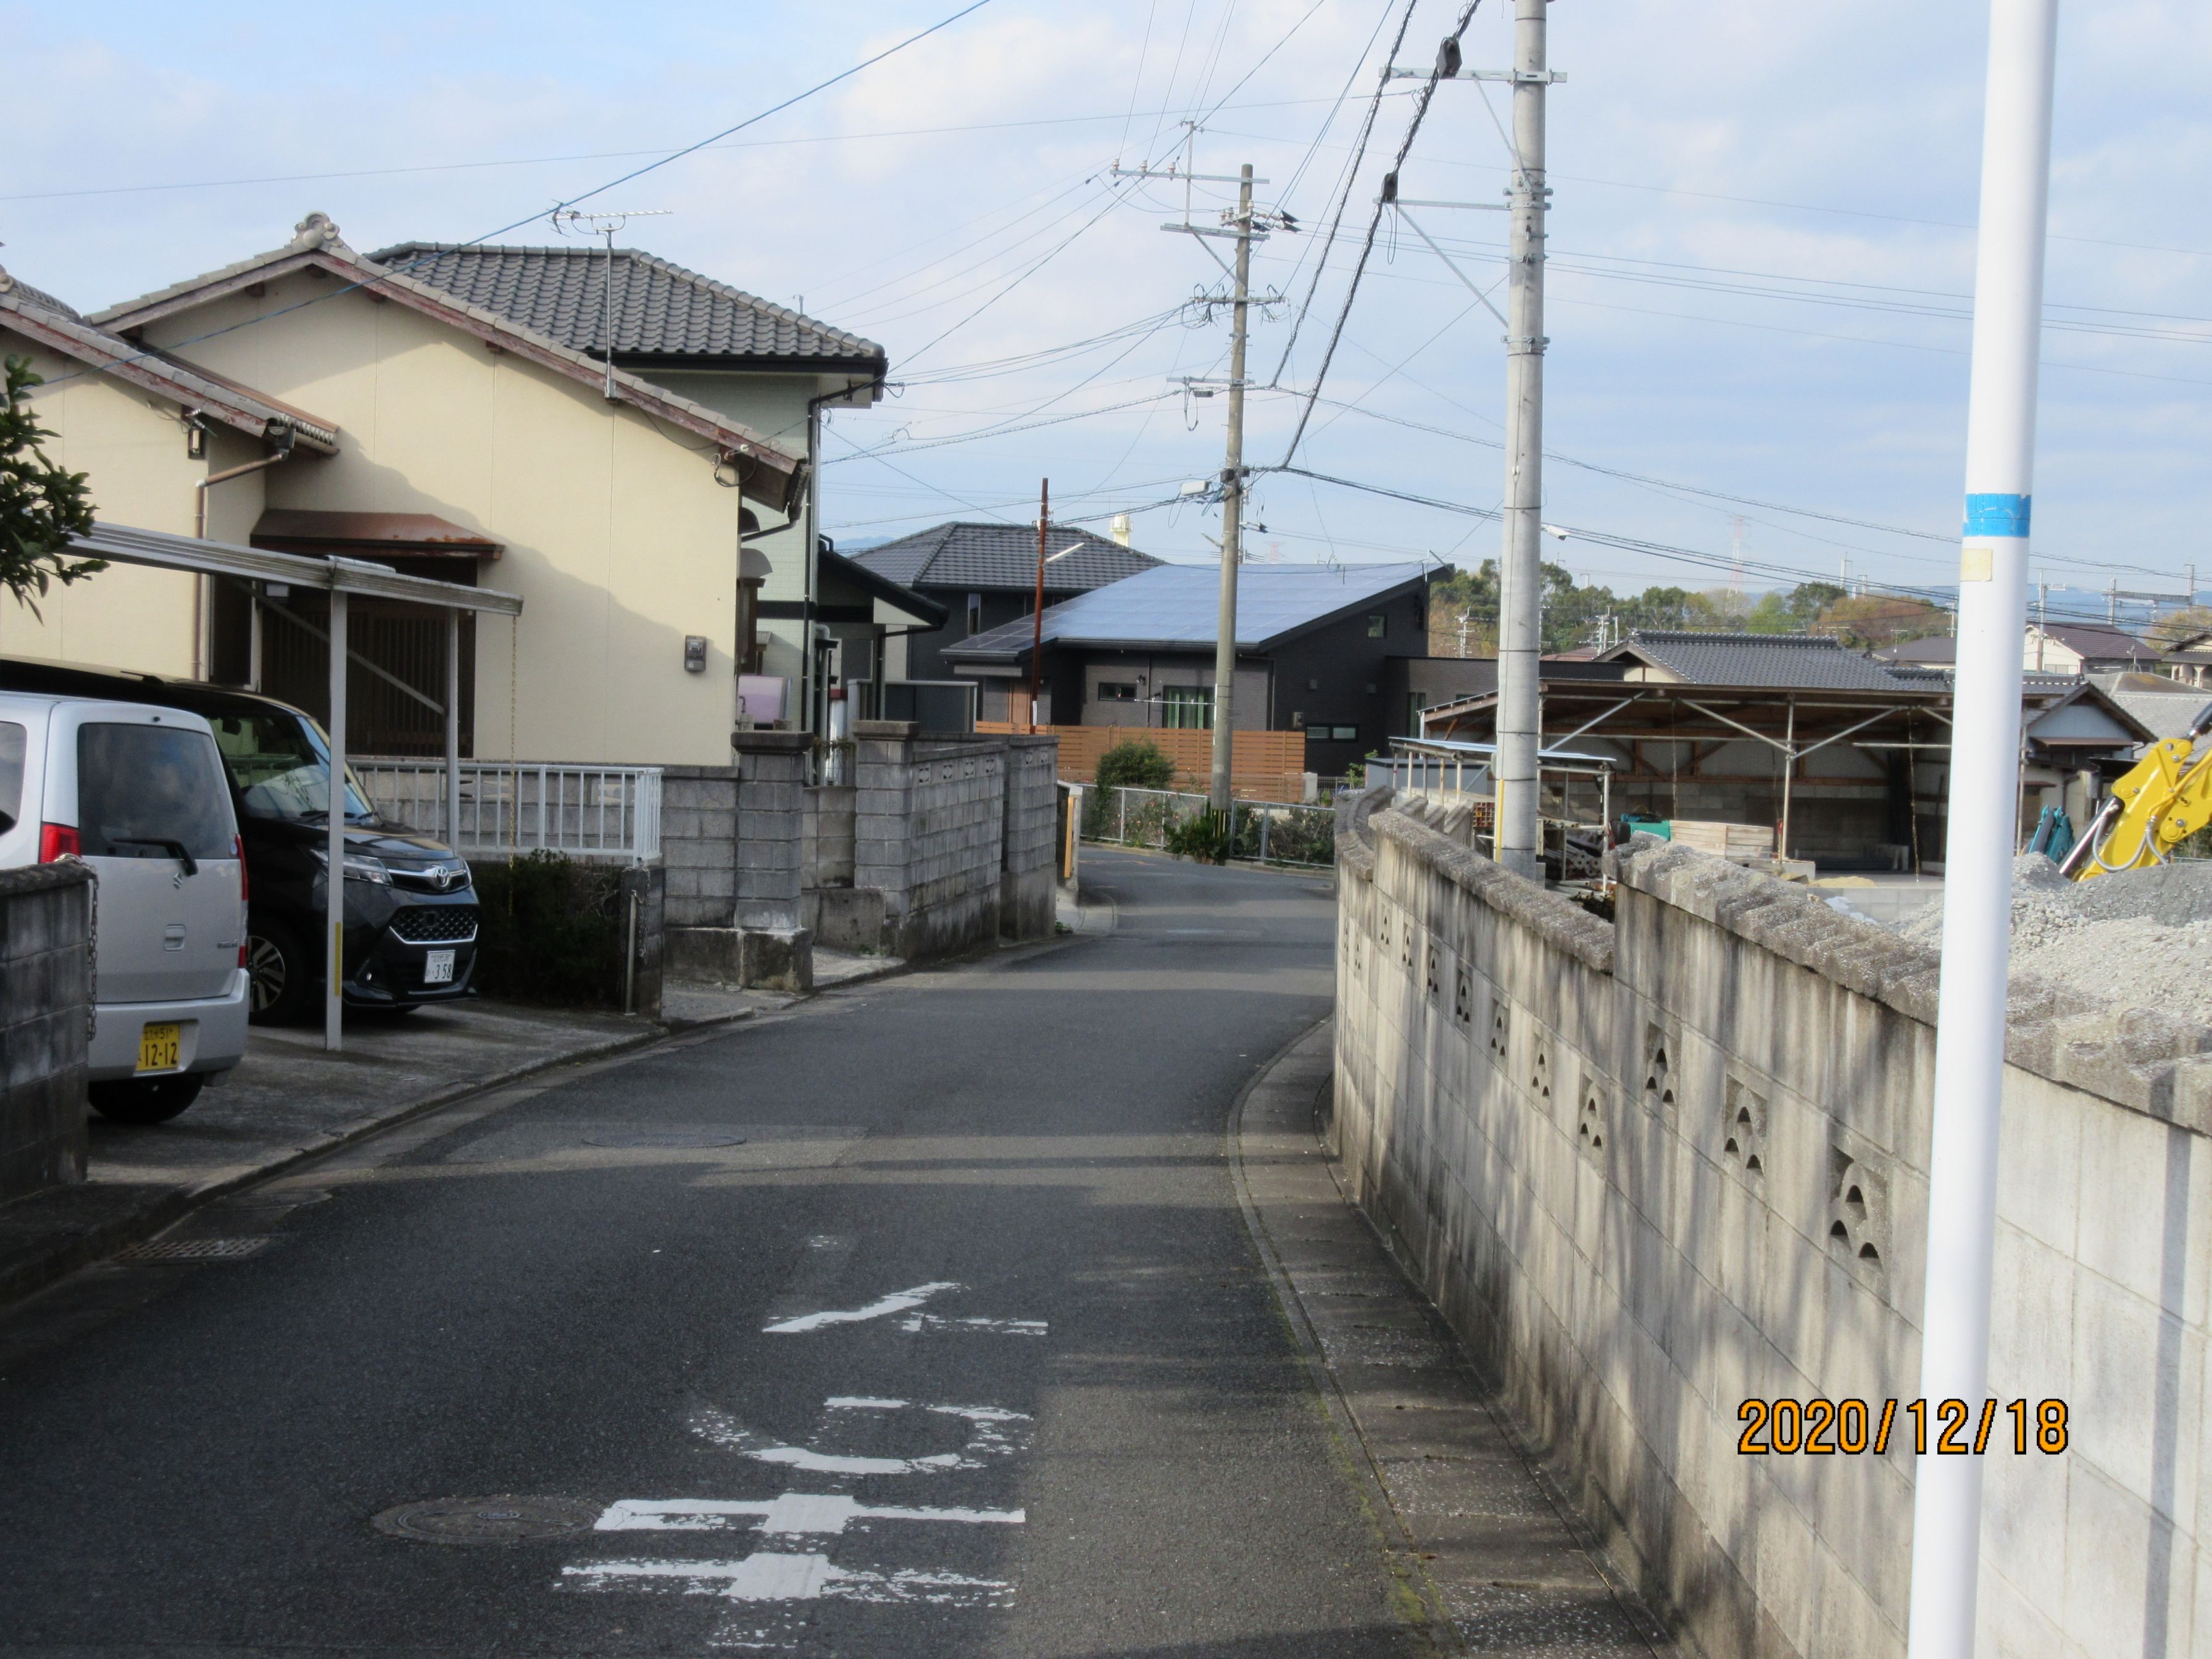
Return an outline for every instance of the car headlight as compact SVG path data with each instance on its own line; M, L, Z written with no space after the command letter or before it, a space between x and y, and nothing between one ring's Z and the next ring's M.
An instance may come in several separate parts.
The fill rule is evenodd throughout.
M348 854L343 859L343 873L346 879L358 879L385 885L391 884L391 874L386 865L379 859L368 855ZM320 849L313 849L313 855L326 870L328 864L327 854Z

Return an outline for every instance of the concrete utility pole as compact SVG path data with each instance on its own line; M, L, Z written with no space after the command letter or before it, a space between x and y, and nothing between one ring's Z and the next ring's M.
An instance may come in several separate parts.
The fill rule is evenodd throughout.
M1237 657L1237 590L1243 475L1243 448L1249 270L1253 222L1253 167L1246 162L1240 170L1234 276L1231 347L1225 457L1222 475L1224 511L1212 732L1210 807L1224 816L1231 807L1233 759L1233 693Z
M1539 820L1539 784L1542 462L1543 270L1548 187L1544 183L1547 0L1516 0L1513 127L1514 170L1509 196L1510 230L1504 505L1501 562L1495 813L1497 862L1534 881L1542 879Z
M1219 228L1190 222L1188 199L1184 221L1164 223L1161 228L1201 239L1227 239L1237 243L1233 266L1207 247L1207 252L1231 278L1233 319L1225 460L1221 474L1224 527L1212 724L1211 809L1225 814L1231 806L1233 749L1233 685L1236 660L1235 627L1243 488L1243 444L1250 249L1268 233L1255 226L1252 188L1259 182L1248 162L1234 179L1219 175L1199 175L1187 169L1113 168L1114 177L1181 179L1188 186L1196 182L1237 183L1240 190L1235 212L1223 211ZM1279 211L1262 216L1271 226L1291 222ZM1193 389L1201 383L1192 378L1183 383Z
M1920 1395L1930 1403L1961 1399L1977 1415L1987 1396L2001 1102L2007 1024L2012 855L2017 828L2021 668L2048 188L2057 0L1992 0L1966 455L1946 885L1926 1240ZM1972 1659L1975 1637L1984 1459L1935 1454L1935 1435L1916 1468L1909 1659Z

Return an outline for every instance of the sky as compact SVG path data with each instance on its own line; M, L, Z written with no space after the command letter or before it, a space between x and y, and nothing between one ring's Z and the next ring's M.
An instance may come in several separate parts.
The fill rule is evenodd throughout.
M1219 513L1178 495L1222 466L1225 398L1191 396L1182 381L1227 374L1226 278L1179 220L1217 224L1234 187L1115 175L1187 156L1201 174L1255 167L1258 203L1296 219L1256 250L1249 380L1247 465L1291 464L1365 489L1267 471L1255 477L1248 555L1273 562L1494 557L1499 501L1504 350L1498 323L1407 223L1386 217L1349 310L1346 293L1383 171L1407 131L1413 82L1394 83L1347 176L1406 0L993 0L946 27L727 139L594 196L588 206L648 210L621 240L883 343L891 385L875 409L836 414L824 443L823 526L849 545L957 518L1034 522L1040 479L1051 479L1056 521L1131 513L1134 545L1176 560L1212 558ZM1981 4L1557 0L1551 12L1550 235L1545 518L1571 532L1546 553L1589 581L1763 589L1839 574L1911 589L1951 580L1960 516L1986 21ZM0 3L10 46L12 139L0 161L0 265L87 311L283 243L308 210L327 211L357 249L414 239L547 243L550 210L786 100L958 11L968 0L876 0L614 12L562 0L284 13L234 5ZM2113 0L2061 9L2033 574L2061 590L2181 592L2201 562L2212 444L2212 9L2187 0ZM1401 176L1407 198L1496 204L1507 181L1500 88L1442 86ZM1468 207L1410 214L1476 283L1500 277L1504 216ZM1397 64L1425 68L1463 0L1415 0ZM1465 37L1469 65L1509 64L1510 6L1482 0ZM1312 416L1294 457L1285 451L1309 396Z

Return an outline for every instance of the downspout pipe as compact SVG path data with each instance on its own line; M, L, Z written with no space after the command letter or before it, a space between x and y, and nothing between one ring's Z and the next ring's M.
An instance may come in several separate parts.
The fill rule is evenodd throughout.
M209 474L195 483L194 539L205 540L210 489L214 486L253 472L261 471L289 459L293 453L293 434L289 428L283 428L280 448L276 453L250 462ZM208 583L213 579L204 574L194 580L192 629L193 679L206 680L210 665L206 632Z

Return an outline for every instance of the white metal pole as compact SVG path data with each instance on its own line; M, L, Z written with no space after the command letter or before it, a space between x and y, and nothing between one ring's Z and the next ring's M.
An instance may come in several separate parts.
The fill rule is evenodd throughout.
M1920 1395L1931 1402L1960 1398L1978 1413L1987 1389L2021 708L2021 686L2057 0L1992 0L1967 443L1958 647L1923 1305ZM1932 1455L1917 1458L1908 1643L1910 1659L1970 1659L1974 1650L1983 1459Z
M459 798L461 617L458 608L447 611L445 732L446 792L445 835L449 850L459 851Z
M1225 463L1223 474L1224 508L1212 724L1210 807L1216 813L1230 813L1233 784L1233 697L1237 652L1237 592L1239 571L1243 471L1242 465L1249 269L1253 225L1253 166L1245 162L1240 174Z
M1513 138L1516 163L1509 195L1511 217L1508 353L1505 505L1501 566L1497 746L1493 765L1497 862L1528 879L1541 879L1542 864L1537 837L1541 572L1540 546L1541 501L1544 228L1547 195L1545 181L1545 97L1547 87L1547 0L1516 0Z
M343 980L347 743L348 605L346 592L334 585L331 591L329 625L329 721L330 773L326 821L326 902L325 935L325 1030L326 1050L336 1052L342 1048Z

